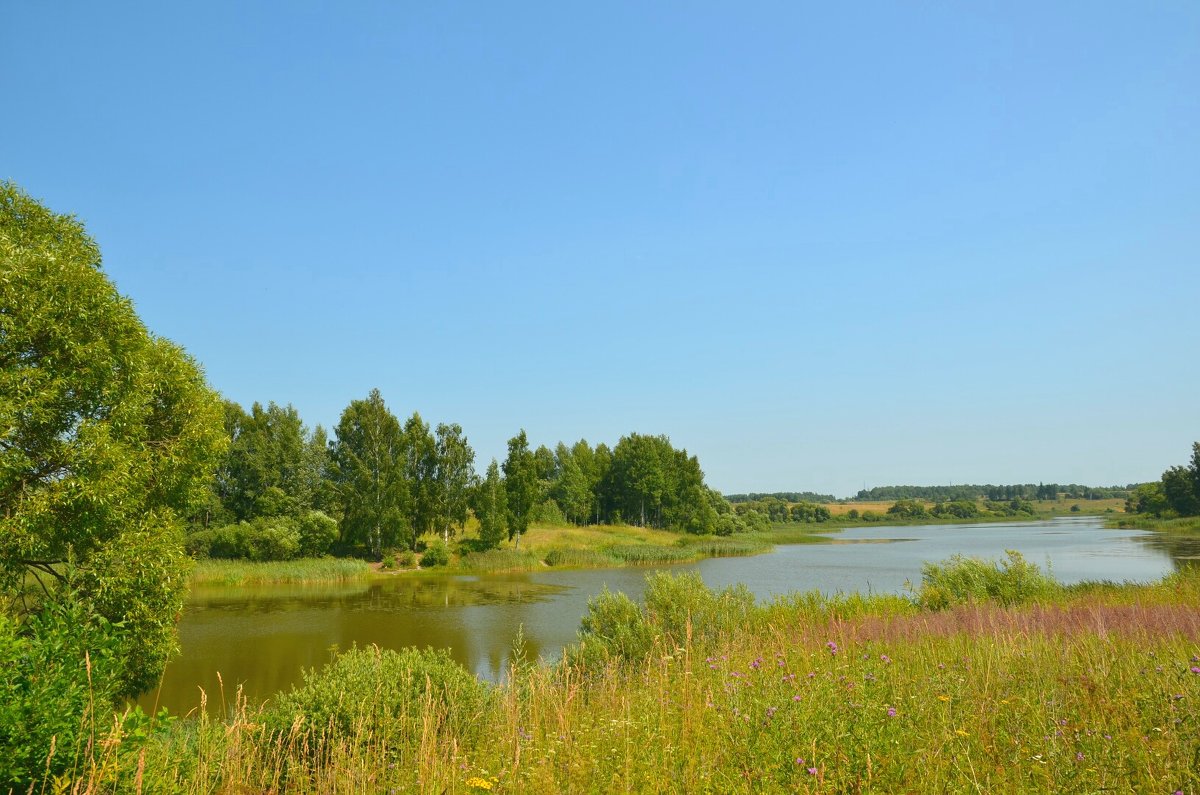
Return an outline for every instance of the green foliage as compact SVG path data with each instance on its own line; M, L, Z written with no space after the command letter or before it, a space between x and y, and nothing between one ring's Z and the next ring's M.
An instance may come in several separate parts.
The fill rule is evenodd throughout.
M616 558L604 551L591 549L556 548L548 551L544 559L546 564L553 567L568 568L603 568L616 566L619 562Z
M688 549L677 546L665 546L653 544L625 544L611 546L604 551L610 556L621 561L637 565L645 565L667 563L683 562L695 559L696 554Z
M0 388L0 563L0 591L11 598L22 590L27 576L36 576L51 588L62 584L64 563L73 558L79 598L113 624L122 623L122 692L133 693L154 683L175 643L174 617L181 609L186 565L179 534L181 519L206 503L211 470L224 446L220 402L193 361L176 345L151 335L101 271L99 250L75 219L53 214L7 182L0 187Z
M1019 552L1008 550L1006 560L998 563L957 555L942 563L925 563L922 568L922 583L917 595L918 602L927 609L940 610L959 604L992 600L1004 605L1015 605L1049 598L1060 592L1061 588L1052 577L1042 572L1037 565L1027 562Z
M1142 484L1135 488L1126 501L1126 511L1161 518L1184 517L1200 515L1200 442L1194 442L1192 448L1192 456L1187 466L1174 466L1165 471L1158 482Z
M532 508L529 521L533 524L556 526L561 526L567 523L566 517L555 500L547 498Z
M405 438L397 419L387 408L379 391L375 388L365 400L353 400L343 412L335 432L336 439L331 448L334 481L343 512L341 527L342 541L365 544L371 555L380 558L384 547L400 544L414 548L416 537L412 531L413 524L408 515L410 491L404 467L407 457Z
M540 485L537 475L535 458L529 447L526 432L522 429L519 433L508 441L508 455L502 466L506 493L506 499L508 534L510 540L515 540L518 547L521 535L527 530L534 507L541 501Z
M236 585L329 582L338 582L368 577L372 571L369 564L362 560L324 557L283 561L255 562L242 559L228 560L200 560L196 564L188 581L194 585L201 584Z
M336 520L321 511L312 510L305 513L298 521L299 545L300 556L317 557L328 553L337 539L338 527Z
M398 750L414 750L422 736L423 725L429 720L434 734L469 738L491 698L490 688L455 662L446 650L405 648L396 652L372 647L347 651L320 670L305 671L302 684L277 698L263 716L268 730L294 741L299 735L308 739L311 748L348 739Z
M644 659L650 653L654 640L654 634L638 604L621 592L611 593L606 586L598 596L589 599L587 611L581 622L579 648L567 655L587 664L612 658L627 661Z
M951 518L968 519L980 516L980 508L973 500L956 500L954 501L937 503L931 510L932 515L939 518Z
M896 502L888 508L887 514L902 519L918 519L930 515L924 504L918 501L909 499L903 499Z
M484 549L496 548L507 535L507 491L497 463L494 458L490 463L485 477L473 491L472 508L480 524L478 538Z
M109 724L121 677L122 653L119 631L64 592L18 628L16 622L0 613L0 789L14 788L23 791L47 772L56 775L75 766L94 726Z
M448 565L450 561L450 553L448 547L441 538L436 538L426 548L420 560L420 566L423 568L428 568Z
M669 651L686 644L705 650L748 624L755 610L753 595L742 584L716 593L705 586L697 573L674 575L660 571L647 577L647 586L641 608L622 593L603 592L589 601L587 612L581 623L579 644L569 655L586 666L610 660L636 662L646 659L658 642L660 648Z
M527 550L501 549L491 549L486 551L474 552L469 552L461 558L459 564L461 568L474 572L511 571L526 571L539 569L541 562L535 552Z

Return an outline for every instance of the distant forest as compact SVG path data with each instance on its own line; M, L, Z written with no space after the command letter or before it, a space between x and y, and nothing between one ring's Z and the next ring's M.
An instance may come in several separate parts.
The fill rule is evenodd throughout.
M974 500L980 499L995 500L1029 499L1046 500L1062 498L1080 500L1125 499L1137 485L1097 487L1074 484L1042 483L1027 483L1010 485L970 484L947 486L886 486L860 490L853 499L859 501L883 501L907 499L916 499L933 501Z
M1041 483L1003 485L980 484L968 484L948 486L882 486L861 490L852 498L843 501L831 495L808 491L800 492L751 493L724 495L727 501L734 504L764 501L773 499L789 503L828 503L853 501L876 502L915 499L936 502L964 500L1051 500L1060 498L1080 500L1127 499L1140 484L1121 486L1098 487L1075 484Z
M837 498L829 494L821 494L808 491L800 492L750 493L742 494L724 495L727 501L734 504L758 501L770 498L790 503L808 502L815 503L825 503L836 502Z

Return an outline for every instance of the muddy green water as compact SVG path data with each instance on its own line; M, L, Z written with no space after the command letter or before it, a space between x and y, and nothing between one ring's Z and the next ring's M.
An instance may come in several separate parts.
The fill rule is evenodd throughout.
M190 595L179 628L182 654L167 667L160 689L138 700L147 710L164 705L178 715L199 707L203 690L210 710L229 709L239 686L250 700L260 700L299 681L302 669L322 665L334 650L375 643L382 647L427 646L448 648L457 660L481 677L496 680L506 668L513 639L522 627L529 653L554 660L574 638L589 598L607 587L639 598L649 569L628 568L469 576L396 576L338 585L195 588ZM903 592L908 581L919 582L921 562L942 560L956 553L1000 558L1006 549L1016 549L1038 565L1050 565L1055 578L1067 583L1085 580L1151 581L1195 560L1200 551L1143 531L1104 529L1098 519L1083 518L1024 523L859 528L832 534L829 544L782 546L770 554L752 557L712 559L668 569L698 571L711 588L744 582L761 600L797 590Z

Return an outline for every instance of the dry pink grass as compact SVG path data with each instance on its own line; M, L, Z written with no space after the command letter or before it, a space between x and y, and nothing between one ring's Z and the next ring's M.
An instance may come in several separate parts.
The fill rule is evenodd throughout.
M959 607L942 612L893 617L870 617L848 620L833 620L804 634L814 641L827 635L850 641L910 641L925 637L943 637L963 635L973 638L1046 635L1073 637L1086 634L1099 637L1146 638L1181 637L1191 641L1200 641L1200 606L1176 604L1125 605L1077 604L1066 606L1047 606L1031 605L1009 608L983 604Z

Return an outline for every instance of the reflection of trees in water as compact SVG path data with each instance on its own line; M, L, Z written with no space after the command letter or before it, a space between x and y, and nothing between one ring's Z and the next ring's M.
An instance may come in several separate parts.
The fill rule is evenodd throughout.
M1138 541L1169 556L1176 570L1179 571L1200 569L1200 536L1155 532L1137 537Z

